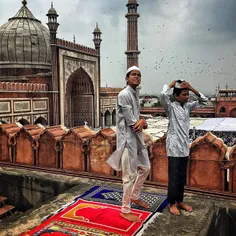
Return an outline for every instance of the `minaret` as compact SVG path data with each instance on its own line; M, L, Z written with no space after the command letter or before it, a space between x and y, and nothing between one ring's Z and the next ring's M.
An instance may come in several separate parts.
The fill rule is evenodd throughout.
M98 75L99 79L98 77L99 89L99 100L98 98L99 104L98 103L99 112L99 124L101 128L102 124L101 109L100 93L101 81L101 65L100 52L101 40L102 42L101 35L102 33L98 27L98 23L96 23L96 27L93 32L94 37L93 41L94 41L95 48L98 52L99 53L98 64Z
M101 40L101 35L102 33L98 27L98 23L96 23L96 27L93 32L94 37L93 42L94 40L95 49L99 51L99 55L100 53L100 47L102 39Z
M59 125L60 123L59 101L59 86L58 69L58 65L57 48L56 43L57 45L56 38L57 31L59 24L57 21L58 15L56 11L53 7L53 3L51 3L51 7L48 12L47 17L48 15L48 23L47 23L50 33L51 53L52 57L51 61L52 65L52 79L51 90L53 91L52 100L52 124L50 125Z
M140 15L137 13L137 9L139 5L136 0L129 0L127 5L126 5L128 9L128 13L126 14L127 22L127 50L125 53L127 56L127 68L134 65L138 66L138 57L140 53L140 52L138 49L138 19Z

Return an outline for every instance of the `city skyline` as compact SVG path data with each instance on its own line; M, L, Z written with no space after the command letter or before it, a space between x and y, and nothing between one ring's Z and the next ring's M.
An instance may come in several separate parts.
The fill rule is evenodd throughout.
M236 88L235 70L236 50L236 30L234 26L236 3L232 0L228 0L223 3L219 0L210 0L206 2L200 0L196 2L189 0L178 0L174 1L168 0L136 0L139 4L138 12L141 16L138 20L139 28L139 49L141 53L139 57L139 63L142 74L141 93L159 94L164 83L169 83L175 79L184 79L188 81L197 89L207 94L214 94L218 83L221 88L225 88L227 83L229 88ZM101 86L125 87L126 54L127 20L125 16L127 9L126 5L129 0L99 0L99 4L95 5L93 0L66 0L54 0L53 5L59 15L58 22L60 23L57 36L73 42L74 34L76 43L94 48L92 33L97 23L102 32L101 57ZM0 25L6 23L9 17L13 17L22 5L21 0L10 0L6 1L0 0ZM47 20L46 14L51 6L51 2L44 0L28 0L28 7L34 15L38 19L46 26Z

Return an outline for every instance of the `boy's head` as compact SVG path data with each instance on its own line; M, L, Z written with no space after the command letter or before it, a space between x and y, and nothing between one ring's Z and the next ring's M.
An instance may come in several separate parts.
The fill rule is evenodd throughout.
M129 68L128 69L126 72L126 77L127 85L129 85L134 88L135 88L140 84L141 80L141 74L140 70L137 66L133 66Z
M182 104L186 103L187 101L188 103L189 95L189 90L185 88L181 88L181 83L185 81L179 80L175 82L177 83L176 84L173 90L173 95L176 100Z

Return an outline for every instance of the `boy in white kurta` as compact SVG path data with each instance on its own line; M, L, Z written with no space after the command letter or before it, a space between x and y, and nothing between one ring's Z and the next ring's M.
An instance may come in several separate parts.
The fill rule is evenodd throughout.
M140 118L140 112L139 97L136 89L141 81L141 76L140 69L134 65L127 70L126 75L127 87L119 93L117 101L116 119L117 145L117 149L110 157L107 162L111 167L118 171L122 170L123 190L123 194L121 216L127 220L136 222L141 220L139 217L131 212L130 205L133 202L145 208L149 207L146 203L142 202L139 197L142 186L148 176L150 169L150 164L147 150L142 135L142 129L148 128L145 120Z
M192 207L184 203L184 187L186 180L186 172L188 160L189 152L189 138L190 116L191 111L195 108L200 104L204 104L206 100L205 96L192 87L189 83L181 80L177 81L174 80L170 85L164 85L160 98L160 102L165 110L169 120L167 136L166 141L166 145L168 160L168 189L167 200L170 205L170 212L175 215L180 215L179 208L192 212ZM189 91L192 91L195 95L196 101L188 101L189 97ZM170 99L170 91L173 87L173 95L176 100L172 102Z

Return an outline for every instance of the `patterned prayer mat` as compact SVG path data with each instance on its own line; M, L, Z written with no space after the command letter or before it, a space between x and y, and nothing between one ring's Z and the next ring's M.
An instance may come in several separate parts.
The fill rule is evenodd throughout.
M23 236L34 236L71 235L75 236L79 235L102 236L131 236L136 234L145 224L152 214L151 212L135 209L131 211L140 217L142 221L140 222L130 222L120 217L120 206L115 206L110 204L90 201L88 201L79 198L72 204L51 217L43 222L38 226L28 232L23 234Z
M82 196L78 197L83 199L88 200L105 203L108 203L121 206L122 204L122 198L123 190L120 188L116 188L105 186L96 186L85 192ZM168 205L166 195L162 194L157 194L151 193L141 192L140 198L143 202L147 203L150 207L149 209L146 209L139 206L133 203L132 203L131 207L135 209L139 209L147 211L156 212L162 212L162 210Z

